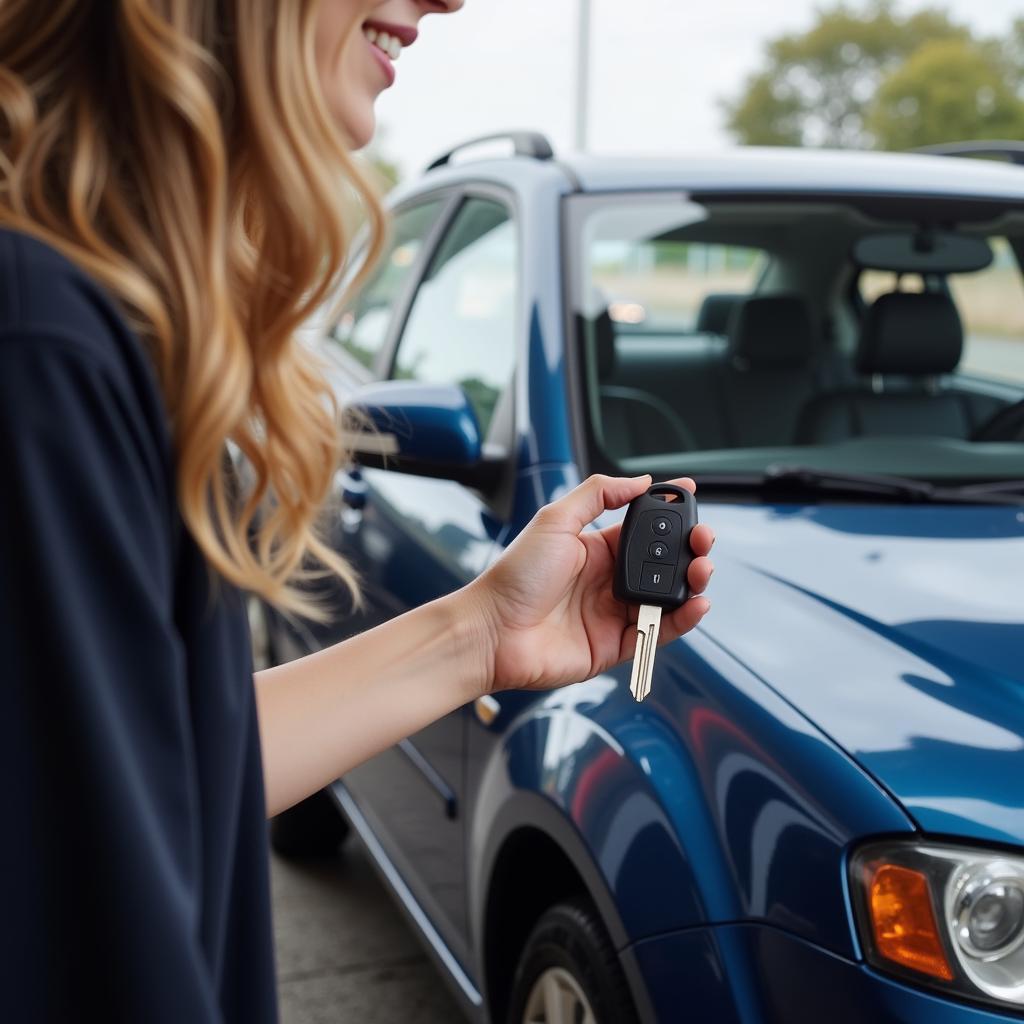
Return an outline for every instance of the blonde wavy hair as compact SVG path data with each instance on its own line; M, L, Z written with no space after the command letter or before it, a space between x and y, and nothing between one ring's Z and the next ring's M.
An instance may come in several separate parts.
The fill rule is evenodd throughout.
M348 153L322 94L315 55L316 0L0 0L0 224L28 232L59 249L105 286L154 359L174 438L179 505L184 521L213 568L231 582L286 611L321 619L325 613L303 584L313 576L334 571L358 598L356 574L324 541L317 522L343 454L336 403L315 356L294 337L297 327L339 290L357 218L367 223L370 249L352 287L357 287L379 257L388 227L375 184ZM253 486L233 502L224 446L236 443L252 468Z

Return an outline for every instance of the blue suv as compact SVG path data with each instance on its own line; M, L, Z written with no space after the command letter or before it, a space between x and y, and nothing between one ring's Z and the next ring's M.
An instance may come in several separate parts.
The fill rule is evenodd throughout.
M703 159L557 158L543 137L518 132L506 157L454 151L390 197L394 228L384 257L338 320L313 333L344 403L372 421L351 437L357 460L338 476L332 540L364 577L367 603L356 613L338 592L334 625L315 628L266 612L271 655L283 662L447 593L480 574L538 510L592 472L696 477L703 516L718 532L712 614L700 628L659 652L650 698L638 705L628 691L629 665L550 694L509 692L476 701L380 755L272 823L275 846L293 854L334 846L348 827L358 833L472 1020L506 1023L894 1021L963 1024L1019 1019L1024 1011L1024 177L1018 146L997 147L1010 161L954 159L970 146L929 155L742 150Z

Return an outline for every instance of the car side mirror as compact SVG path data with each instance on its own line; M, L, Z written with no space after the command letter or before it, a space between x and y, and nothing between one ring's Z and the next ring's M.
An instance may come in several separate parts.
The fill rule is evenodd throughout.
M485 491L497 483L502 459L486 457L477 416L464 391L456 385L423 383L416 381L386 381L366 385L354 391L344 404L345 441L358 462L364 465L437 478L454 480Z

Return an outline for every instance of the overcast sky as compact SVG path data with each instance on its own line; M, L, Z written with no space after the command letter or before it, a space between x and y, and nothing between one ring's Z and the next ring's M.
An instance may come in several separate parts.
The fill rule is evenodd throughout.
M378 100L379 129L375 146L409 177L419 173L431 159L460 141L500 129L527 127L545 131L558 151L573 149L577 0L469 0L457 15L425 17L419 40L399 57L397 83ZM807 29L819 4L807 0L592 0L591 90L588 149L595 152L667 153L718 148L729 144L717 99L735 93L748 73L759 66L765 41L784 31ZM947 0L943 5L956 17L988 35L1006 32L1014 17L1024 13L1022 0ZM923 4L904 1L902 10L918 10Z

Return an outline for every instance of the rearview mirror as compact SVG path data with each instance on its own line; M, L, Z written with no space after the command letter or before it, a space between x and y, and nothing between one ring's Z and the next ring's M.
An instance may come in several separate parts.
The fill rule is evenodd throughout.
M423 383L415 381L387 381L367 385L356 390L346 402L343 410L346 426L344 440L358 461L365 465L457 481L485 490L496 481L501 461L484 457L481 433L477 417L464 391L456 385Z
M970 273L988 268L994 257L991 247L985 239L941 231L923 229L916 232L898 232L867 235L857 240L853 247L852 258L860 267L898 273L939 274Z

